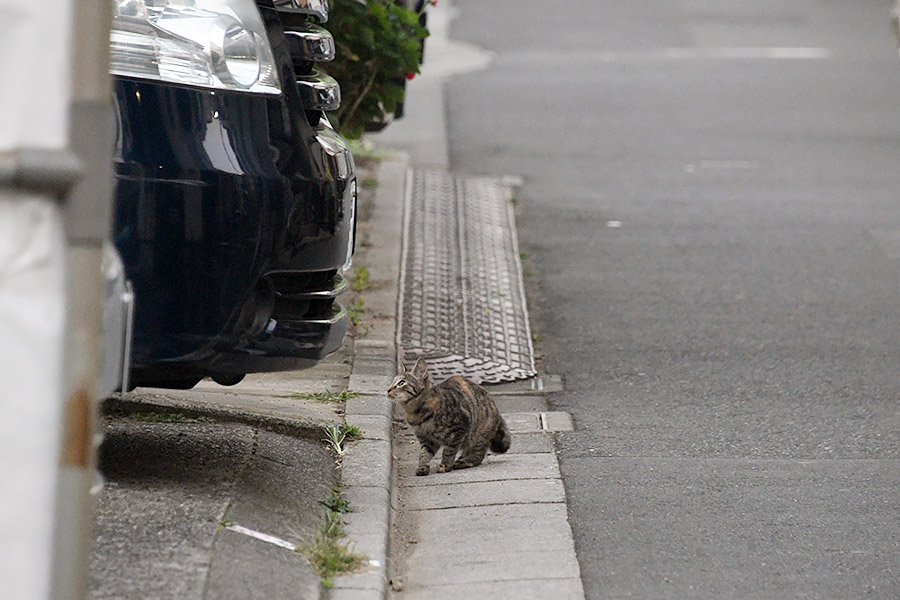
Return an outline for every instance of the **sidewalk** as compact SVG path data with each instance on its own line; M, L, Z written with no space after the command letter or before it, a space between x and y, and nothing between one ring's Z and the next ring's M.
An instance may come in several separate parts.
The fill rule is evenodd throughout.
M584 594L567 514L566 500L552 437L554 431L572 430L572 421L568 414L548 412L544 393L561 389L559 380L540 375L536 380L488 386L512 431L513 443L508 454L488 456L482 465L461 471L418 477L414 475L418 446L410 429L401 419L394 422L395 481L392 530L389 597L399 600L483 598L562 599L583 600ZM405 117L374 138L379 146L408 152L412 168L449 170L443 92L443 83L450 75L487 67L492 56L478 47L450 40L448 33L455 9L445 1L429 13L430 33L422 75L408 84ZM378 202L398 202L398 196L379 196Z

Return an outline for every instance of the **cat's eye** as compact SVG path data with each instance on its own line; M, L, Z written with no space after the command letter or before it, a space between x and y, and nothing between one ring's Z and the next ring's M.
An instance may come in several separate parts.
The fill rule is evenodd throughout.
M401 379L397 384L399 386L403 386L407 383L405 379Z

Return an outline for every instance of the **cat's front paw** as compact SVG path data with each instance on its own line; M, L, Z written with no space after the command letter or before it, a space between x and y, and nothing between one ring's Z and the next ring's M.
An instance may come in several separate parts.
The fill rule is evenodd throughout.
M444 464L440 464L437 470L438 473L444 473L451 469L453 467L448 467Z
M416 473L417 476L425 476L429 474L430 470L430 469L428 465L422 465L417 468Z
M464 469L469 468L475 466L475 464L469 462L461 461L457 461L453 464L452 468L455 470Z

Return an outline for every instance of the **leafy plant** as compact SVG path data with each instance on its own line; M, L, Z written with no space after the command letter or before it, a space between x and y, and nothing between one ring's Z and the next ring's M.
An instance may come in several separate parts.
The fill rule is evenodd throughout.
M324 428L325 438L324 443L333 450L338 459L342 458L348 450L346 443L348 441L353 441L361 439L365 432L358 427L345 424L339 425L332 425Z
M352 510L347 499L343 496L339 490L333 490L330 498L319 502L330 511L336 513L345 513L352 512Z
M332 0L328 27L335 40L337 51L336 59L322 67L340 83L342 102L341 107L330 115L337 119L338 130L347 138L357 138L361 136L367 123L384 121L387 114L394 112L404 96L403 79L412 77L418 73L422 54L422 43L428 34L420 24L418 13L397 5L393 0Z
M360 292L364 291L370 287L370 273L366 267L358 267L354 269L351 279L351 286L354 291Z
M358 440L362 438L365 432L365 431L358 427L359 426L347 425L345 422L343 429L345 439L353 441L354 440Z
M350 335L353 337L363 337L367 335L371 326L367 324L363 325L363 315L366 311L364 302L362 298L358 297L346 307L350 324Z

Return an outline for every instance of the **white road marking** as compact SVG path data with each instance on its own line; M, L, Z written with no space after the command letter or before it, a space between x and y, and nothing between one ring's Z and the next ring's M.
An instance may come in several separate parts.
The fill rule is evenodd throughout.
M260 532L235 524L230 524L225 527L228 531L229 530L290 550L294 551L298 550L298 546L292 543L278 537Z

